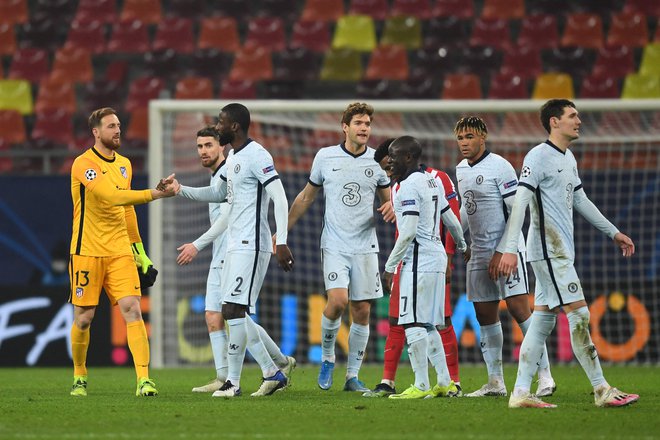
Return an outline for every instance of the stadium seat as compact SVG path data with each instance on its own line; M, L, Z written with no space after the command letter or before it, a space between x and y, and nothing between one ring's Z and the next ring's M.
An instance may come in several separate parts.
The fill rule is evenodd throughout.
M617 46L642 47L649 43L649 38L648 26L646 18L642 13L636 12L623 12L619 13L613 13L611 17L609 31L607 37L607 45Z
M506 20L515 19L522 19L525 15L525 0L485 0L481 14L482 17L488 19L502 19Z
M204 16L206 7L206 0L169 0L169 6L166 13L171 16L192 19L196 20Z
M26 133L26 129L23 117L19 111L7 109L0 109L0 141L7 145L25 142L27 138Z
M127 125L128 125L126 132L126 138L130 140L135 140L148 141L149 137L148 120L148 108L138 108L130 112L130 118ZM193 131L190 132L192 135Z
M257 99L257 94L256 85L254 81L248 80L234 80L227 78L221 82L220 99L230 100Z
M473 73L479 75L483 78L484 82L488 81L487 76L494 73L500 69L501 63L501 52L492 47L486 46L469 46L461 49L460 59L456 64L456 70L465 73Z
M190 63L189 73L198 76L212 77L216 75L225 76L228 72L231 66L233 57L230 53L223 52L214 48L210 48L208 49L197 49L192 55Z
M535 78L543 72L543 68L540 50L529 46L514 46L511 50L504 52L501 70L503 74L519 76L526 80L528 79Z
M579 97L583 99L619 99L621 95L621 89L619 83L619 77L613 76L605 76L605 74L594 74L584 77L580 86Z
M99 20L105 23L112 23L116 21L118 17L117 10L117 0L79 0L74 20L86 21L93 20Z
M204 77L186 77L178 80L175 87L174 99L212 99L214 96L212 81L208 78Z
M238 25L236 19L232 17L216 16L202 18L200 22L200 32L197 47L200 49L218 49L227 52L234 53L240 48L241 44L238 32Z
M8 78L25 79L33 83L37 83L47 76L50 70L49 56L47 51L42 49L28 48L22 48L17 50L11 60L10 70L9 68Z
M275 17L276 16L281 17L288 24L294 22L297 17L297 0L260 0L259 9L255 12L257 16Z
M181 75L178 63L181 58L173 49L168 49L164 50L151 51L144 54L144 66L141 73L147 76L160 77L164 79L174 79Z
M559 35L557 19L554 15L547 14L526 15L521 21L521 27L518 38L518 45L531 47L537 49L541 49L554 48L559 46Z
M305 0L300 20L305 21L317 21L336 22L340 17L344 15L344 7L343 0Z
M0 56L7 55L11 55L15 52L17 47L15 34L14 25L9 23L0 23Z
M591 73L595 56L595 51L581 47L562 47L542 52L542 56L545 66L544 71L549 72L563 72L575 77L581 77Z
M329 25L323 21L299 21L294 22L290 44L290 48L305 48L315 52L324 53L330 48L330 36Z
M93 54L99 54L105 52L106 48L105 29L105 23L99 20L88 20L74 19L70 26L65 46L67 47L84 49Z
M528 88L528 82L526 78L510 73L499 73L491 77L491 79L488 96L489 99L529 99L530 96Z
M128 94L125 106L125 111L132 112L139 108L148 108L148 102L153 99L158 99L161 92L165 87L165 83L163 79L155 77L142 77L130 82Z
M431 0L393 0L390 15L393 16L413 16L421 20L429 20L432 16Z
M27 23L29 17L28 0L2 0L0 3L0 23L15 24Z
M492 19L476 18L473 23L472 33L468 43L472 46L492 46L502 50L508 50L511 46L511 39L509 25L508 21L500 19Z
M347 15L339 18L336 24L335 31L332 42L332 49L339 49L346 48L364 52L372 52L376 47L376 31L374 21L371 16L365 15Z
M94 75L90 53L85 49L73 47L64 47L57 50L55 54L52 68L51 77L56 78L62 82L88 82L92 80Z
M606 76L618 78L624 78L626 75L635 71L634 52L632 48L625 46L605 46L599 50L594 64L592 73L597 76L601 77Z
M31 134L31 139L47 139L54 142L68 145L74 143L73 119L71 114L62 109L52 110L53 109L36 113L34 127Z
M259 46L272 51L280 51L284 50L287 44L284 28L284 23L282 19L278 17L260 17L258 18L253 18L248 21L248 29L244 44L249 45Z
M656 17L660 18L660 3L655 0L626 0L623 10L626 11L632 11L644 13L643 14L648 17Z
M279 80L309 81L318 79L319 73L320 56L312 51L305 48L289 48L275 55L274 70L274 79Z
M34 16L40 15L49 17L60 23L69 23L77 7L76 3L68 0L36 0L36 4L34 7Z
M406 80L401 83L401 97L407 99L436 99L439 93L432 77L418 77Z
M153 50L160 50L171 49L180 54L189 54L193 52L195 48L192 20L188 18L172 17L168 17L161 20L157 26L155 36L153 42Z
M42 17L40 18L34 18L22 25L20 44L23 47L28 47L39 48L52 51L61 46L64 38L64 29L59 22L49 17Z
M392 45L401 44L409 50L418 49L421 45L422 40L421 25L420 21L414 17L399 16L397 17L391 17L386 20L384 24L384 29L379 44L384 45Z
M134 53L139 54L147 52L151 47L147 26L142 22L138 20L122 20L115 23L112 29L112 34L108 43L107 52L128 53Z
M33 102L31 85L27 80L19 79L7 79L5 80L0 80L0 110L17 110L23 115L29 115L33 113Z
M212 9L214 13L225 16L234 17L239 22L245 22L247 18L252 16L252 11L253 5L257 2L251 2L243 0L212 0Z
M128 73L129 68L127 60L115 58L109 62L105 70L104 77L109 81L114 81L120 83L125 83Z
M235 53L233 65L229 73L230 79L237 80L244 80L259 81L272 79L273 73L272 52L262 47L245 46Z
M359 52L349 49L332 49L325 53L320 74L320 79L324 81L357 81L362 79L363 73L361 60Z
M390 81L383 79L367 79L356 82L355 95L357 98L369 100L378 99L391 99L395 98Z
M544 73L537 77L533 87L532 99L545 100L555 98L560 98L573 99L575 96L572 77L565 73Z
M473 0L436 0L432 10L432 16L437 17L455 17L461 19L472 19L474 16L474 4Z
M625 77L621 99L655 99L660 98L660 75L629 74Z
M411 68L410 78L431 78L436 77L454 69L455 65L455 59L459 58L457 49L449 48L431 49L433 48L421 48L412 52L411 60L414 62Z
M602 47L604 42L603 33L603 25L601 17L597 14L585 13L574 13L567 16L564 32L559 44L564 47L572 47L577 46L585 48L598 49Z
M146 24L158 24L161 20L162 16L161 11L161 0L123 0L123 6L119 20L126 21L138 20Z
M381 21L386 19L389 15L389 5L388 0L351 0L348 10L348 14L355 15L368 15L372 17L372 19Z
M407 79L409 75L408 56L405 47L398 45L381 45L374 49L369 60L364 79L367 80L392 80L401 81Z
M640 75L655 75L660 76L660 42L648 44L643 50L642 57L640 64L639 71Z
M71 82L67 81L62 81L58 78L51 77L40 81L39 88L35 105L35 112L42 112L50 110L62 109L72 115L76 110L76 97L74 88Z
M426 21L424 25L423 40L423 47L428 48L455 47L463 47L469 39L468 30L468 26L466 20L459 19L455 17L437 17Z
M443 83L442 99L482 99L481 83L478 75L470 74L449 74L445 76Z
M111 107L117 110L123 109L126 92L121 86L119 82L106 79L87 82L89 83L84 84L81 103L81 111L87 114L96 109L107 106Z

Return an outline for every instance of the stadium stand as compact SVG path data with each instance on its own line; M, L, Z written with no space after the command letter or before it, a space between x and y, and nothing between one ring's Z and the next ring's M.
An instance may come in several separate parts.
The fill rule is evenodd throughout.
M337 21L334 35L332 39L332 48L337 49L346 48L364 52L372 52L377 46L376 30L373 18L368 15L347 15L342 17Z

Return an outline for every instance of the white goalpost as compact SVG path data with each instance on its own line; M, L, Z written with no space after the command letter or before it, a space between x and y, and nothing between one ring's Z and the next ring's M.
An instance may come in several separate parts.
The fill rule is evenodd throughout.
M636 255L625 261L609 240L576 215L576 264L592 314L592 335L602 360L616 362L660 363L660 302L655 287L660 279L660 100L575 100L582 121L581 136L571 148L576 156L585 191L604 214L636 242ZM192 264L182 267L176 266L177 246L194 240L209 227L208 205L177 197L149 204L149 254L160 273L158 282L149 290L152 360L154 367L213 364L204 315L204 296L211 249L202 250ZM483 117L489 129L487 148L507 158L519 172L525 152L548 137L537 116L543 101L368 101L375 108L370 145L375 148L385 138L409 134L419 138L424 148L423 159L426 164L445 170L452 178L460 156L452 133L457 118L468 114ZM323 214L323 201L318 199L289 235L297 266L292 273L284 273L272 261L261 294L256 317L287 354L293 354L301 363L316 362L320 356L320 316L325 302L318 246ZM306 183L313 157L319 148L343 141L340 118L350 100L245 101L252 118L249 135L272 153L290 202ZM228 101L155 100L149 106L150 135L148 161L149 183L154 186L160 178L174 172L182 185L208 186L210 174L199 164L194 134L207 124L214 124L219 112ZM453 321L459 340L461 362L481 362L474 311L465 299L464 263L457 256L452 283ZM387 296L372 307L372 328L366 361L380 362L386 333ZM572 354L561 318L548 347L553 362L571 361ZM514 362L521 339L520 331L503 310L502 320L505 331L504 360ZM393 246L393 227L377 220L382 264ZM338 340L340 361L347 336L340 331Z

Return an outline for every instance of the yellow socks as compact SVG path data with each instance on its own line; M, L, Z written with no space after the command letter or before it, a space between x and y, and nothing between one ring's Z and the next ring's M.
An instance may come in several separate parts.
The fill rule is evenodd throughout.
M74 367L74 376L87 376L86 360L90 337L90 331L89 326L86 330L82 330L73 323L71 330L71 344Z
M127 323L127 335L128 345L133 357L137 376L137 378L149 378L148 367L150 359L149 343L145 326L143 320Z

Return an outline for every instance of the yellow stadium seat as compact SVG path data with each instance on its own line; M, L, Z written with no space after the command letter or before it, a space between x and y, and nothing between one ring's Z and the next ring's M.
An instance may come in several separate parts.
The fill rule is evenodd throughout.
M396 16L386 19L383 32L380 42L381 45L402 45L409 50L421 48L422 38L421 24L419 19L409 16Z
M642 99L647 98L651 99L656 98L660 98L660 74L651 75L635 74L628 74L625 79L621 98L626 99Z
M320 79L324 81L357 81L361 79L363 75L363 70L360 53L351 49L330 49L325 55L320 75Z
M332 45L332 49L341 49L346 48L364 52L371 52L376 46L376 32L373 18L366 15L348 15L342 17L338 20L333 38Z
M18 79L9 79L5 80L0 80L0 110L12 109L18 111L23 115L29 115L33 113L33 100L31 88L29 81Z
M532 99L547 100L547 99L560 98L573 99L575 96L573 82L571 76L565 73L545 73L547 74L542 74L537 77L533 88Z
M649 44L644 48L640 65L639 74L644 75L660 75L660 42Z

